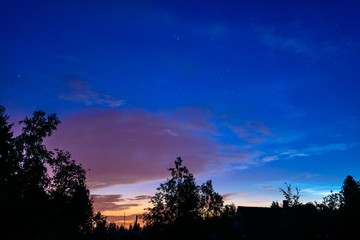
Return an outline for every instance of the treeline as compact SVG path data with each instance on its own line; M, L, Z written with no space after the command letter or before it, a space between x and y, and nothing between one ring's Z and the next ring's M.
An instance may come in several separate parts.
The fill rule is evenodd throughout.
M274 202L271 204L271 208L284 210L285 208L288 215L291 219L283 230L284 230L280 235L284 237L279 239L355 239L359 236L358 232L358 228L360 212L360 182L355 180L352 176L348 175L345 179L339 193L334 193L333 191L328 195L320 202L314 201L315 202L302 203L299 201L300 195L300 189L295 188L295 192L290 184L285 183L286 187L280 189L284 196L284 204L279 204L278 202ZM293 237L289 238L289 234L287 236L281 235L285 232L292 232Z
M285 198L285 206L274 201L270 208L256 209L246 209L242 212L233 205L224 205L222 196L213 190L211 179L200 185L196 184L194 176L189 171L180 158L175 161L175 166L169 169L171 177L157 188L157 192L151 199L152 206L140 217L145 226L141 229L137 219L131 227L127 229L114 223L108 223L105 216L94 212L93 203L86 185L86 173L82 166L73 160L67 151L56 149L50 152L43 143L44 138L50 137L60 121L55 114L47 115L42 111L34 112L33 116L20 122L23 126L20 135L13 136L12 125L8 123L9 118L4 107L0 105L0 210L2 222L0 226L0 239L48 239L52 240L69 239L109 240L116 239L349 239L357 234L358 218L360 214L360 183L349 176L345 179L341 191L324 197L323 201L303 204L299 201L300 189L293 190L287 183L285 189L280 189Z

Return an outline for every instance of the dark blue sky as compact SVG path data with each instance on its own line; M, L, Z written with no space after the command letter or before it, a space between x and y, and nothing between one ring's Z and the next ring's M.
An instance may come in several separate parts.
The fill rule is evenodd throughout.
M10 1L2 0L0 4L0 77L1 81L0 102L16 120L38 109L57 113L63 123L52 144L62 146L72 152L76 159L94 168L99 164L104 168L89 176L90 182L101 182L100 186L112 187L127 184L140 184L162 179L167 175L162 170L178 156L184 156L184 160L198 176L211 177L221 193L233 195L232 202L261 205L280 196L277 189L285 180L304 189L304 197L310 200L319 199L331 189L337 190L348 173L360 179L360 123L359 70L360 56L360 1L354 1L240 1ZM151 173L143 175L146 169L132 172L132 177L120 178L110 171L131 161L141 165L151 156L156 159ZM93 156L106 152L102 160L89 159L79 149L87 150L92 144L98 146ZM130 139L138 143L126 148L127 160L120 156L124 151L121 146ZM70 147L66 137L77 138L77 150ZM83 140L81 136L99 136L99 140ZM158 145L152 147L151 141L159 141ZM173 143L165 137L177 138ZM79 119L86 119L86 124L82 124ZM65 131L77 133L80 137ZM120 135L114 140L114 133Z

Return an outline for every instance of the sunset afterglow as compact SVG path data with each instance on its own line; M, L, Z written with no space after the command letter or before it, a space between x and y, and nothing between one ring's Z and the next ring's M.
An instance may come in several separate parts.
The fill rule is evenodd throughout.
M40 109L48 113L56 113L61 122L51 137L46 138L45 144L50 149L60 148L70 152L72 157L86 169L86 182L94 202L94 209L109 217L108 221L123 225L125 213L126 227L134 223L136 216L144 213L159 184L166 181L177 157L181 157L199 185L211 178L214 189L223 196L226 204L233 203L237 206L270 206L272 201L282 201L283 196L279 190L287 182L301 189L301 202L319 201L331 191L338 192L346 176L350 174L356 179L360 179L360 95L360 66L360 3L356 1L229 1L226 5L221 1L109 1L22 1L15 1L0 1L1 55L0 74L1 78L0 103L5 106L12 122L16 122ZM21 128L16 124L13 128L15 133L19 133Z

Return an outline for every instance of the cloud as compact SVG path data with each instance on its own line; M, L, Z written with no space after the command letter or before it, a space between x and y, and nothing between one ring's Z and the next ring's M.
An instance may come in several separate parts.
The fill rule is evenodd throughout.
M332 151L343 151L348 149L350 147L346 144L327 144L329 145L317 146L316 146L304 149L303 151L310 154L312 153L317 154L321 154L326 153Z
M230 193L222 194L223 199L224 201L228 201L228 200L232 199L233 196L241 195L244 193L240 192L236 192L238 193Z
M260 39L263 43L272 48L277 49L284 51L290 51L299 54L313 55L313 52L311 48L302 40L298 38L283 36L279 34L275 33L273 29L265 28L257 28L257 32L258 31L260 35Z
M229 125L228 127L240 138L250 143L258 143L263 142L265 141L267 137L271 136L272 134L271 130L263 123L255 121L247 121L245 125L237 126Z
M152 198L152 196L146 195L138 195L140 196L135 196L135 198L130 198L129 200L133 201L142 200L148 200Z
M109 95L93 91L90 86L89 84L84 81L75 79L70 79L68 80L67 81L67 85L70 89L69 88L69 92L59 94L59 97L63 99L72 101L81 102L85 103L87 105L91 105L95 104L102 105L106 105L112 107L118 107L124 104L124 101L122 100L115 99Z
M100 201L105 203L108 202L115 202L124 201L124 199L122 199L122 195L118 194L114 194L102 195L94 194L90 196L95 200Z
M278 160L289 159L291 159L299 157L308 157L314 155L321 155L326 154L333 151L344 151L354 146L356 146L356 144L346 144L340 143L338 144L330 144L318 146L314 146L306 148L300 149L289 149L285 151L279 151L279 152L274 154L274 153L267 155L265 152L262 157L261 155L259 158L259 164L262 163L266 163Z
M272 186L261 186L261 188L266 189L276 189Z
M175 132L169 129L165 129L164 131L170 135L175 137L179 135Z
M350 145L346 144L327 144L329 145L315 146L311 147L297 150L292 149L281 153L280 155L284 158L304 157L306 157L312 155L320 155L328 153L334 151L344 151L351 147Z
M207 111L203 113L197 109L180 110L175 113L152 113L139 109L119 109L95 110L91 111L80 113L63 120L58 129L47 141L47 145L50 149L57 148L68 150L74 159L83 164L85 169L91 169L87 174L87 181L90 189L102 188L122 184L133 184L165 179L169 174L167 169L172 166L175 159L179 156L183 158L185 164L193 174L209 171L217 171L230 162L243 165L251 156L239 146L227 150L228 145L222 143L213 136L218 133L216 126L206 121ZM170 129L178 134L176 138L163 129Z
M280 158L277 156L266 156L262 158L262 161L265 162L269 162L278 160Z
M230 127L239 137L246 140L249 144L245 145L222 142L222 137L216 124L211 121L215 118L209 111L195 108L184 108L169 112L165 111L152 113L141 109L93 109L70 116L62 121L57 130L46 142L49 149L59 148L69 151L77 162L82 163L85 169L91 169L87 173L87 183L91 190L118 185L143 183L162 180L169 176L168 168L172 167L175 159L179 156L183 158L185 164L193 174L222 172L237 169L244 169L269 163L269 162L284 159L289 159L327 153L332 151L347 150L351 146L344 144L331 144L319 146L312 146L304 149L274 150L267 147L262 149L259 143L272 141L273 134L265 124L254 121L248 121L242 126ZM117 205L107 204L105 208L121 208Z
M114 211L125 210L135 206L138 206L138 204L131 204L127 203L125 204L121 204L121 202L125 201L122 197L122 195L115 194L107 195L98 195L96 194L91 196L94 202L94 209L97 211Z

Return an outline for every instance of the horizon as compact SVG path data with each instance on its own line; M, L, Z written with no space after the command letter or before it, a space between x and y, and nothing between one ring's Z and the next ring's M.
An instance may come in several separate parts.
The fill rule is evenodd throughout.
M3 32L0 71L1 83L0 104L5 106L11 122L18 122L38 110L57 114L61 122L52 136L46 140L47 147L65 149L87 172L87 183L94 200L95 210L120 223L125 213L130 219L143 212L160 183L170 176L168 170L179 156L200 184L211 178L215 191L224 196L225 203L246 206L269 207L272 201L280 201L284 198L279 190L286 182L301 189L301 202L320 201L333 190L338 193L347 174L360 180L360 95L360 72L358 65L360 56L359 1L317 3L298 1L254 1L250 3L207 1L188 3L173 1L130 1L102 3L85 1L67 2L6 1L0 2L0 28ZM13 129L17 133L21 128L16 124Z

